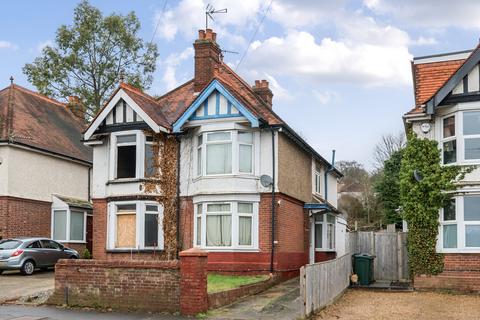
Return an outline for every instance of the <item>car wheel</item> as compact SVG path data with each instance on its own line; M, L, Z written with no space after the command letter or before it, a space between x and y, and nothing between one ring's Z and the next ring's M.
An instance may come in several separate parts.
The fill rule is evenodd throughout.
M2 274L4 270L0 269L0 276Z
M31 275L33 274L35 269L35 265L33 261L32 260L28 260L24 262L20 270L20 272L24 275Z
M75 256L70 256L69 260L70 259L79 259Z

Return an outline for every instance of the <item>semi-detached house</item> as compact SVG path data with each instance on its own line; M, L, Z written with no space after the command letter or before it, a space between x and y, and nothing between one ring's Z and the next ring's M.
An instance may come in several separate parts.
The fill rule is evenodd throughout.
M441 160L444 165L476 165L475 169L459 182L451 200L439 213L439 226L437 242L437 252L445 254L444 272L436 276L415 279L415 286L427 288L443 288L473 291L480 291L480 170L478 166L480 162L480 78L479 74L480 48L473 50L449 53L414 58L412 64L415 98L415 107L403 116L407 130L411 130L421 137L437 141L441 154Z
M222 53L213 30L201 30L195 43L194 78L162 96L156 99L123 82L84 133L84 142L93 147L94 259L174 259L180 250L197 247L208 251L208 270L228 272L295 272L307 262L327 260L345 252L345 224L337 209L337 180L342 174L321 156L274 112L272 92L267 81L256 81L252 87L222 61Z
M92 207L89 201L91 159L92 153L91 148L84 146L81 140L85 124L79 105L74 100L67 104L46 97L13 83L12 79L12 84L0 91L0 239L25 236L34 236L52 238L70 247L77 249L82 253L86 246L91 250L92 222ZM43 244L51 249L58 249L55 243L47 242Z

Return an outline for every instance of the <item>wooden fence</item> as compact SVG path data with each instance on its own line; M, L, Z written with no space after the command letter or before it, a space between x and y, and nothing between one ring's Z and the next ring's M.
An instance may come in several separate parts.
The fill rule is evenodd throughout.
M314 312L332 303L336 298L340 296L349 285L349 277L351 273L351 254L348 253L343 256L334 260L303 266L300 270L300 294L302 314L303 317L308 316Z
M394 281L399 280L405 280L409 279L407 251L406 245L407 233L401 232L354 232L349 234L349 238L347 244L352 254L363 253L367 253L376 256L374 262L374 278L379 281L384 280Z

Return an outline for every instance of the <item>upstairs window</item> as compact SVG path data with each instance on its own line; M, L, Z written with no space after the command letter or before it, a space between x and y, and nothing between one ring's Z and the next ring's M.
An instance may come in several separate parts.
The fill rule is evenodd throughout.
M127 178L136 178L136 137L135 133L130 135L121 135L117 136L116 143L117 152L116 167L116 179Z
M321 194L321 174L319 168L316 167L314 173L314 178L313 176L314 182L313 189L314 193L319 194Z
M222 131L220 132L208 132L200 134L197 138L196 165L197 176L206 175L243 174L252 174L254 165L254 136L253 132L235 131Z
M443 119L443 132L442 139L443 159L443 163L446 164L455 163L457 160L457 146L456 135L455 116L450 116Z
M156 149L154 146L153 141L153 137L149 136L146 136L145 145L145 177L152 177L156 176L157 172L157 170L155 162L155 154L154 150Z
M474 111L470 112L463 112L463 127L464 149L464 160L476 160L480 159L480 111Z

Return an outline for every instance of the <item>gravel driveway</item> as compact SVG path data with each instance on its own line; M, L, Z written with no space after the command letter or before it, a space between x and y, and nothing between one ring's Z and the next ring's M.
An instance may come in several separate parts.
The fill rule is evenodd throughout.
M54 273L53 269L48 271L37 271L31 276L22 276L19 272L15 271L4 272L0 277L0 304L4 303L7 301L17 300L23 297L30 296L37 293L54 289Z
M443 293L423 292L390 292L355 290L348 290L343 297L334 304L321 311L315 319L354 319L358 320L367 319L432 319L436 320L443 319L479 319L480 315L480 295L459 295Z

